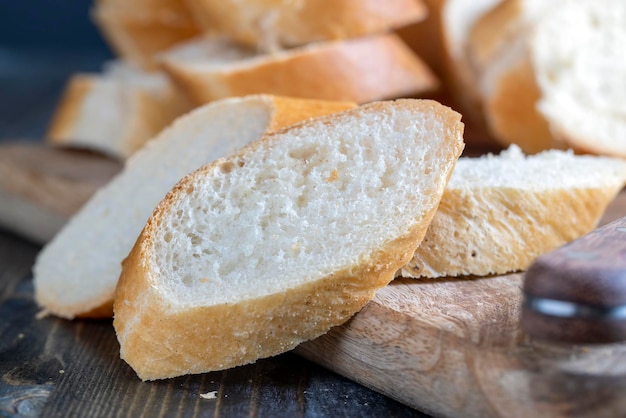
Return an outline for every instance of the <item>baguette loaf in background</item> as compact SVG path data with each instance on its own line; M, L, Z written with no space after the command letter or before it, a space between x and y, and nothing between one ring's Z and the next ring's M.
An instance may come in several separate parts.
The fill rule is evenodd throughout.
M127 256L142 228L157 204L182 177L203 165L234 152L243 145L259 138L264 134L304 119L350 108L354 104L293 99L268 96L251 96L220 101L195 110L176 121L129 159L122 171L94 195L39 254L34 267L35 298L44 311L66 318L83 317L111 317L114 291L121 271L121 261Z
M162 54L163 66L174 82L198 105L225 97L259 93L268 93L295 97L349 101L360 103L405 96L435 90L438 80L423 62L395 34L385 34L347 40L315 43L301 47L262 55L256 51L234 43L224 38L198 38Z
M228 368L287 351L304 341L314 338L349 319L373 297L375 291L393 279L394 273L410 259L428 227L456 161L463 148L461 115L433 101L401 100L393 102L379 102L294 125L243 148L239 153L206 166L182 179L158 206L126 259L116 293L114 324L121 347L121 355L144 381Z
M191 105L184 95L175 88L165 74L158 72L146 73L125 62L117 61L108 64L102 74L77 74L70 79L60 102L51 121L47 134L47 140L54 145L66 145L99 151L122 160L128 158L148 140L152 138L177 117L191 110Z
M434 218L422 243L411 260L401 271L401 276L432 278L456 276L503 274L526 269L536 257L579 237L594 229L609 204L626 183L626 161L614 158L590 156L576 156L571 152L553 150L526 157L517 146L513 146L497 156L489 155L479 158L463 158L459 159Z
M376 0L301 0L297 2L290 0L250 0L243 2L236 0L186 0L193 15L207 32L214 33L227 37L236 42L267 52L322 41L352 38L387 32L391 29L419 21L426 17L427 9L421 0L387 0L383 2Z

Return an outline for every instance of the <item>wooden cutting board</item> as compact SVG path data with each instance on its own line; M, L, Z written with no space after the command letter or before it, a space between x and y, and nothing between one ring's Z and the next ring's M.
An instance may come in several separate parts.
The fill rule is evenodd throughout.
M436 281L399 279L379 291L373 301L347 323L332 330L326 335L297 347L297 353L336 372L409 405L437 416L492 417L584 416L595 417L626 416L626 397L622 396L626 388L626 344L591 346L556 345L530 340L519 328L522 274L513 274L499 277ZM81 203L121 167L119 163L98 156L30 145L0 145L0 224L44 242ZM626 193L622 192L608 209L603 223L626 214ZM44 234L38 229L42 225L49 225Z

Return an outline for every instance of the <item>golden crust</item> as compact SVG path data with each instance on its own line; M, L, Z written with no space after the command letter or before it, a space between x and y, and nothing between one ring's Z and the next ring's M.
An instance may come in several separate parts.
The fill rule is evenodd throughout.
M620 190L623 183L616 179L614 185L595 188L538 192L503 188L492 188L464 190L446 190L426 236L410 262L402 270L402 276L430 278L469 275L483 276L525 270L536 257L577 238L594 229L608 205Z
M278 42L282 46L295 46L320 41L351 38L384 32L388 30L421 20L427 16L427 9L421 1L411 0L388 0L384 2L377 0L311 0L301 1L297 6L281 0L257 2L246 2L245 7L239 2L216 0L186 0L201 26L208 31L219 32L243 44L268 49L273 47L267 43Z
M531 154L552 148L563 148L563 144L555 141L548 122L539 112L536 106L541 94L535 78L533 67L526 50L524 56L520 56L515 63L511 63L508 69L499 75L496 81L491 94L485 98L485 111L489 126L498 141L504 145L516 144L526 153Z
M503 49L512 42L512 40L518 36L523 28L520 20L523 13L523 6L521 0L504 0L480 18L470 31L467 48L474 74L480 75L490 63L499 56Z
M65 88L63 95L56 109L46 135L49 142L56 144L63 144L71 133L74 125L79 115L83 101L92 88L97 79L97 76L84 74L77 74L72 77Z
M143 381L222 369L252 362L259 358L287 351L303 341L319 336L333 326L341 324L365 305L373 296L376 290L391 281L396 270L408 261L426 232L453 167L463 148L461 116L434 102L405 100L405 105L438 113L448 128L449 148L441 150L442 181L438 190L429 196L430 202L425 205L424 217L407 226L408 232L368 255L360 264L280 293L236 303L178 311L160 294L153 272L153 238L163 215L176 200L182 198L196 177L206 175L215 166L239 159L251 148L270 146L281 138L271 134L245 147L235 156L212 163L187 176L170 192L156 209L124 263L114 302L115 317L114 324L121 346L121 355L135 370ZM369 106L382 110L387 106L383 103L374 103ZM361 112L358 108L348 112Z
M184 90L195 103L201 104L225 97L264 93L295 97L328 100L351 101L362 103L378 100L405 96L435 89L437 84L436 78L428 68L396 35L389 34L355 40L330 42L295 52L289 52L286 57L276 58L269 56L255 66L235 67L226 71L196 69L191 65L167 60L163 63L165 69L176 83Z

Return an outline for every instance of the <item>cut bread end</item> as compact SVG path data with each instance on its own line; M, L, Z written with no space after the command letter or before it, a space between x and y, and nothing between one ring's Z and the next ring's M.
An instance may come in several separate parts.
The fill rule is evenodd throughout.
M513 146L498 156L491 155L475 159L463 158L459 160L426 236L409 264L402 269L401 275L407 277L437 278L451 276L481 276L525 270L536 257L587 233L595 227L609 204L626 183L626 161L611 158L590 156L576 156L571 152L552 150L532 156L524 156L518 147Z
M115 299L115 327L121 347L121 355L144 381L228 368L287 351L299 343L318 336L351 317L410 259L434 214L446 182L463 147L460 115L432 101L401 100L375 103L289 127L248 146L235 155L209 165L184 178L158 206L124 263Z

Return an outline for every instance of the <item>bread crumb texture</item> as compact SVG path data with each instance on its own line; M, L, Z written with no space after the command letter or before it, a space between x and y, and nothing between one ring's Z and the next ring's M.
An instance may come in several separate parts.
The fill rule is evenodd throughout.
M517 146L512 146L498 156L488 155L478 158L463 158L459 159L436 214L423 241L410 263L401 270L400 274L407 277L481 276L523 270L538 256L592 230L611 201L622 188L626 180L626 161L605 157L575 155L570 151L550 150L531 156L525 156Z
M346 320L365 305L379 288L391 281L395 272L408 261L425 233L462 146L462 127L458 114L432 101L401 100L374 104L306 122L263 138L232 156L203 167L180 182L157 208L123 267L115 303L115 323L123 355L142 379L153 379L226 368L289 350L299 343L318 336Z

